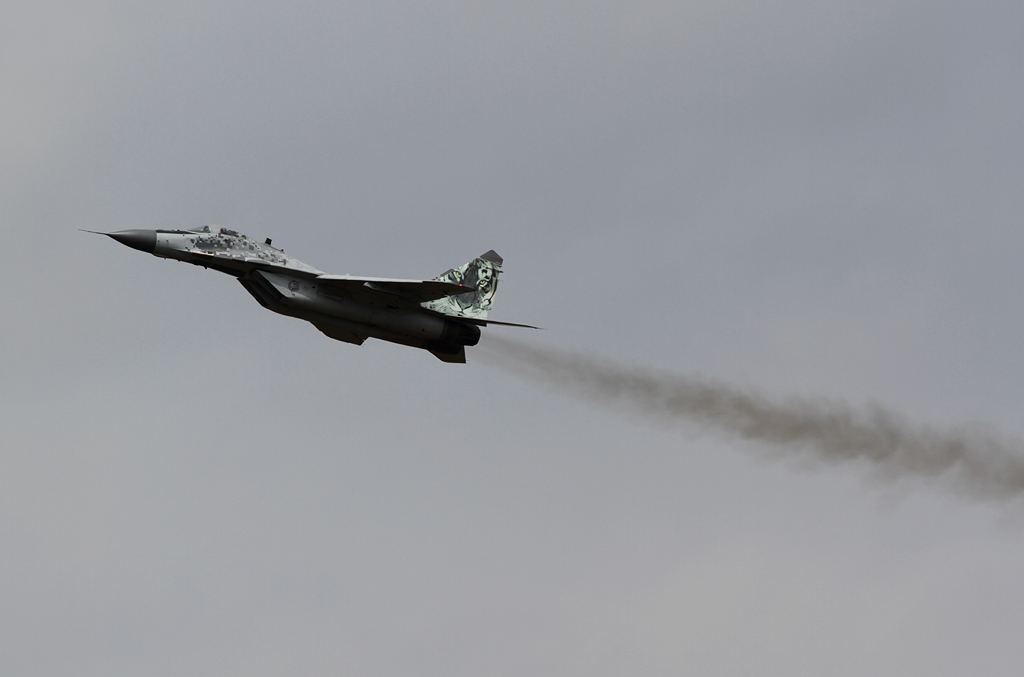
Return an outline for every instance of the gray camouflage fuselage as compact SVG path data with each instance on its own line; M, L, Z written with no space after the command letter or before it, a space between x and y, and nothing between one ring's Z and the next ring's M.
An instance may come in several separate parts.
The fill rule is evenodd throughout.
M445 362L465 362L465 347L475 345L480 339L480 327L486 325L503 260L492 250L457 269L452 269L432 280L405 280L329 275L288 255L267 242L259 242L227 228L208 226L191 230L131 230L105 234L127 246L162 257L213 269L236 277L245 289L263 306L275 312L311 322L328 337L359 345L368 337L428 350Z

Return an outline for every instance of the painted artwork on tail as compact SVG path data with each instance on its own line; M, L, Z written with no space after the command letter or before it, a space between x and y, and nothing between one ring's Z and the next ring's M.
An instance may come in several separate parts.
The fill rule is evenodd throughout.
M484 320L492 306L503 259L492 250L459 267L452 269L433 279L458 284L473 290L466 293L449 296L423 303L422 307L451 316L467 317Z

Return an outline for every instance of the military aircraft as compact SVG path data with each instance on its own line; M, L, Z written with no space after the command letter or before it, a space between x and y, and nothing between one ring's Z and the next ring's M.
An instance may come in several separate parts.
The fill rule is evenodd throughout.
M285 254L283 250L273 247L270 238L261 243L228 228L207 225L189 230L152 230L134 229L103 234L127 246L160 257L186 262L232 275L263 306L277 313L307 320L330 338L358 345L370 337L427 350L446 363L466 363L465 347L476 345L481 337L480 327L490 324L535 328L529 325L488 320L503 260L492 250L429 281L330 275Z

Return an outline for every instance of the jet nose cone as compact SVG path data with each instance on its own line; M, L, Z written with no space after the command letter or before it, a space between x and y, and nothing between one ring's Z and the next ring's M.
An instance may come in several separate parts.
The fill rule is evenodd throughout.
M155 230L135 229L108 233L108 236L129 247L148 253L153 253L156 247L157 238Z

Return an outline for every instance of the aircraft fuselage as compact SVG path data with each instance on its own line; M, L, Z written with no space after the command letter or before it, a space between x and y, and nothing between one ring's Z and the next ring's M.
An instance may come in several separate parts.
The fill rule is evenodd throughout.
M161 257L213 269L236 277L245 289L264 307L277 313L309 321L329 337L359 345L368 337L428 350L444 361L465 362L464 348L478 343L500 270L501 258L492 252L446 274L450 278L455 274L460 282L443 277L422 281L328 275L272 246L270 240L258 242L229 229L208 226L197 230L132 230L106 234L125 245ZM481 266L489 267L487 275L476 275L490 285L489 289L463 286L458 272L477 262ZM446 314L428 306L445 303L444 308L466 309L465 316ZM486 292L486 306L481 306L478 300Z

